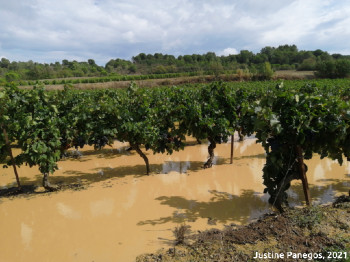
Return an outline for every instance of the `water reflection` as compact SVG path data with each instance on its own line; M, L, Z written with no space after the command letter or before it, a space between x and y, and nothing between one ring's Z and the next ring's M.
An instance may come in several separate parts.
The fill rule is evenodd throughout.
M22 242L26 249L29 249L32 239L33 229L31 227L24 223L21 223L21 234Z
M346 193L349 189L350 185L350 181L344 181L336 179L326 179L319 182L326 182L326 185L321 185L315 184L317 185L309 184L310 193L312 200L313 204L324 204L333 202L338 195ZM304 196L302 184L300 182L296 182L287 192L289 196L289 201L292 206L301 205L304 200Z
M318 163L315 168L314 171L314 175L313 173L314 178L320 180L320 179L324 179L325 177L325 171L321 164L322 163Z
M57 209L59 214L65 217L65 218L74 219L80 219L81 217L80 213L76 211L71 207L63 203L60 202L56 204Z
M181 174L186 173L187 171L191 166L191 162L189 161L183 161L185 162L180 161L176 162L172 161L167 161L163 163L161 173L166 174L167 174L173 171L177 172Z
M235 143L236 147L238 147L239 151L240 156L241 155L245 153L248 149L249 148L254 145L256 144L256 139L254 137L251 137L247 138L243 141L244 143L241 142Z
M221 223L226 223L229 221L237 221L244 224L249 220L256 218L268 209L267 201L262 199L261 195L251 190L244 190L240 196L233 195L226 192L221 192L214 190L209 190L209 192L212 196L209 201L200 201L178 196L174 196L170 197L166 196L162 196L157 198L161 205L165 205L177 209L169 216L163 217L151 220L140 221L137 225L144 225L149 224L153 225L162 224L170 222L176 223L193 222L200 218L209 218L214 219Z
M102 216L106 216L111 215L114 209L114 204L115 200L113 199L101 199L103 200L93 201L90 204L90 208L91 214L93 217Z

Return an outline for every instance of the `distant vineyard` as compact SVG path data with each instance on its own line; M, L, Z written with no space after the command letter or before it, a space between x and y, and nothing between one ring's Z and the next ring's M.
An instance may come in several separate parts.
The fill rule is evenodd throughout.
M112 76L100 77L78 78L57 79L47 80L27 80L29 81L24 80L18 81L18 85L22 86L26 86L42 84L47 85L53 85L76 84L97 83L101 83L117 81L132 81L139 80L158 79L162 79L179 77L188 76L195 76L199 75L199 72L191 72L189 73L174 73L160 74L138 75L122 75Z
M21 165L38 166L43 176L43 186L49 190L54 190L48 179L49 173L54 173L58 168L57 163L64 155L67 149L92 145L97 150L117 140L130 143L130 147L144 159L147 174L151 173L149 161L143 150L150 150L154 153L168 153L184 149L186 136L191 136L199 140L205 139L209 141L208 151L209 157L202 167L207 168L212 166L216 144L228 141L237 130L242 136L254 134L266 150L266 163L263 169L265 192L270 194L270 203L282 210L287 201L287 191L292 180L302 179L305 195L308 201L307 167L303 161L312 158L314 153L337 160L342 164L343 156L350 158L350 80L323 80L317 82L307 83L300 81L281 83L271 82L229 83L219 82L205 85L144 89L132 84L126 89L110 90L77 90L67 87L61 91L46 91L43 86L36 86L31 90L22 90L13 85L6 86L0 92L0 160L7 167L13 166L19 188L21 187L16 168ZM20 147L21 151L19 155L13 157L12 146Z

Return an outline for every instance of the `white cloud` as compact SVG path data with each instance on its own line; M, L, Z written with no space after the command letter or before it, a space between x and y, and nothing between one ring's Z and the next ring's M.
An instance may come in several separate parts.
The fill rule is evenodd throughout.
M232 48L225 48L224 50L220 51L217 53L219 56L223 56L234 55L240 53L236 50L238 49Z
M271 0L219 1L207 0L203 1L195 0L152 0L146 1L134 0L71 0L49 1L44 0L16 1L0 0L0 56L5 56L10 59L42 61L47 61L78 58L85 60L92 58L103 65L111 58L128 58L141 52L150 53L160 52L178 55L182 54L203 53L220 50L218 53L223 55L245 49L257 52L264 46L277 46L281 44L295 44L300 48L311 50L319 48L326 51L349 50L347 44L350 39L350 4L345 0L330 0L326 1L314 0Z

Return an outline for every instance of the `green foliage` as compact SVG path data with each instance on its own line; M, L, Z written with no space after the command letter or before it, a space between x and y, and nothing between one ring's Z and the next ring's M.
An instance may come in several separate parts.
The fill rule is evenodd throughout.
M4 91L0 90L0 128L2 129L5 128L5 124L6 120L8 120L9 117L7 112L8 110L7 108L9 103L8 102L8 97L6 93ZM2 130L0 130L0 163L1 163L5 160L7 155L5 138L3 133Z
M315 70L316 68L316 62L317 62L315 57L312 57L304 59L300 65L299 64L298 70L300 71L304 71L302 70L308 71Z
M25 163L31 166L38 165L40 172L44 174L53 173L58 168L56 163L60 158L60 133L57 125L58 117L58 111L56 106L50 103L49 98L43 87L39 86L35 86L31 92L25 92L23 102L26 116L21 123L21 128L17 143L20 148L21 148L22 152L16 159L19 164Z
M272 79L274 73L269 62L264 62L263 64L259 65L257 77L261 80L268 80Z
M197 140L206 139L211 143L208 148L209 158L204 167L211 167L214 155L214 150L217 143L227 142L230 135L232 135L237 125L237 105L235 99L235 91L223 82L215 82L215 83L197 90L191 90L187 96L187 100L182 100L184 108L184 113L183 117L180 121L180 129L185 131L189 135L194 136Z
M46 93L42 87L35 87L30 91L20 90L15 85L7 85L4 89L0 96L1 104L5 98L6 101L1 108L0 117L0 127L1 131L0 140L0 158L7 161L5 167L9 165L15 165L19 166L25 163L30 166L37 165L44 176L54 172L57 168L57 162L60 158L60 154L59 150L60 144L60 133L56 126L57 116L57 110L56 106L50 103ZM11 144L15 144L21 149L21 153L14 158L6 158L8 152L11 154ZM5 132L8 138L8 143L6 143Z
M120 117L121 121L118 134L118 139L121 141L127 141L133 144L146 144L146 148L151 148L156 142L156 135L157 131L155 126L153 126L153 115L152 109L150 106L151 101L150 96L146 93L145 89L141 89L132 83L125 92L121 93L124 97L121 104L119 105L122 110Z
M199 139L208 139L210 143L208 150L210 156L205 167L211 166L215 147L217 143L227 142L229 136L238 130L246 136L254 133L266 151L266 163L263 172L265 191L271 195L270 203L280 207L287 203L287 191L292 180L300 178L298 167L300 159L297 153L297 148L303 149L303 158L309 159L318 153L321 158L328 157L342 163L344 156L350 158L350 105L349 80L324 80L306 84L302 81L286 82L282 84L271 81L261 82L245 82L229 83L217 82L207 85L144 89L132 84L126 89L118 90L75 90L68 85L61 91L48 92L41 86L37 86L31 90L21 90L11 84L0 90L0 125L7 130L9 142L21 148L22 152L15 159L15 165L27 164L31 166L38 165L41 172L45 174L54 172L57 168L57 163L68 148L92 145L97 149L112 144L115 139L129 143L145 161L149 173L148 157L143 152L144 148L153 152L171 154L175 151L183 149L186 134ZM6 152L4 135L0 132L0 160L11 164ZM207 58L214 59L213 55Z
M5 58L1 58L0 63L0 68L9 68L10 66L10 61L9 60Z
M326 90L320 90L314 85L306 85L298 90L287 88L282 85L277 85L275 90L269 89L267 94L258 103L256 109L256 119L255 124L256 136L266 150L267 156L267 161L263 171L264 184L266 188L265 192L269 193L271 197L270 202L275 205L280 209L283 203L287 203L285 191L288 189L292 180L300 178L297 166L299 159L296 151L296 147L300 147L304 153L303 157L306 159L311 159L314 153L318 153L322 158L327 157L338 160L339 164L343 162L342 155L348 156L349 154L347 130L349 126L347 113L349 109L349 105L336 96L329 96Z
M158 53L152 54L141 53L133 57L131 61L118 58L109 60L104 66L98 66L92 58L85 62L69 61L65 59L61 62L46 64L37 63L32 61L22 62L10 61L3 57L0 62L0 77L5 78L6 73L13 72L17 74L20 78L14 78L9 76L13 81L28 80L37 80L58 79L55 84L60 83L63 78L65 82L72 77L81 77L85 78L85 82L89 82L88 78L93 77L90 83L105 82L105 77L119 75L130 75L131 79L126 78L122 80L129 80L144 79L161 78L159 77L151 77L152 74L174 74L173 77L177 74L184 75L199 75L204 73L217 76L225 72L233 72L240 68L245 69L249 68L251 72L258 71L265 67L264 63L269 62L274 70L292 70L296 68L299 70L314 70L317 62L321 77L342 77L348 74L346 62L342 61L349 61L349 56L338 54L331 55L321 50L309 51L299 51L295 45L283 45L276 47L263 47L260 52L255 54L248 50L241 50L238 54L234 54L227 56L218 56L213 52L208 52L204 54L181 55L177 57L171 55ZM340 62L337 66L336 75L330 74L328 69L333 66L324 63L329 62L334 63L339 60ZM258 73L266 79L270 79L271 73L269 69L264 72Z
M184 137L175 126L178 107L173 104L171 100L166 98L168 94L171 95L175 92L168 90L150 90L138 88L135 84L131 84L125 92L121 92L122 97L121 102L118 106L119 110L119 117L120 121L118 125L118 131L117 138L122 141L127 141L134 145L144 145L147 151L149 149L156 153L164 153L166 152L171 154L174 150L178 150L183 147L183 143L181 141Z
M185 109L184 117L180 123L182 129L187 130L187 134L199 139L205 139L209 138L216 143L226 142L229 135L233 133L233 128L229 126L232 125L235 120L235 114L230 114L229 112L235 106L234 101L235 98L234 93L228 86L223 83L216 82L205 88L201 88L197 90L191 90L188 94L187 101L183 100L186 104L184 105Z
M242 69L240 68L236 70L236 74L237 74L239 80L241 81L246 80L244 81L251 80L252 76L252 73L248 70L250 69Z
M304 208L300 210L296 210L293 214L292 220L298 227L311 229L315 226L321 223L323 216L322 210L318 207L317 206L314 206L310 207Z
M62 153L70 147L81 148L87 144L92 145L97 149L101 148L112 143L117 133L115 121L118 116L118 108L114 105L118 104L118 95L107 90L103 90L102 92L82 91L73 90L67 85L63 91L58 93L52 97L53 103L57 104L59 115L58 125L60 130L62 147L61 148Z
M20 75L18 73L10 71L11 72L6 73L5 78L7 82L12 82L20 79Z
M339 60L334 61L332 60L321 62L316 65L317 75L318 77L327 78L342 78L350 76L350 60L339 59Z
M8 152L6 149L5 137L2 130L6 130L8 137L9 144L15 143L19 138L23 131L22 126L24 122L25 124L29 117L23 105L23 101L25 101L24 92L20 90L12 84L10 84L0 91L0 130L1 128L0 137L0 158L3 162L6 159ZM8 165L14 164L9 160L5 163Z

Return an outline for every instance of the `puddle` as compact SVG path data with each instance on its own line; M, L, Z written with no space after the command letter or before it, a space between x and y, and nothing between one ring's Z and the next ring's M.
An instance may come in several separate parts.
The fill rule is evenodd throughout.
M172 230L181 223L185 222L193 231L222 226L229 223L244 224L271 210L267 202L268 196L263 194L262 169L265 162L264 150L251 137L242 142L235 142L234 165L229 165L230 144L216 145L214 166L210 169L201 169L207 158L207 143L197 145L194 140L182 152L175 152L172 156L148 153L152 175L145 176L145 166L142 158L133 151L128 151L128 144L116 142L112 147L97 152L88 147L78 151L79 159L67 158L59 163L59 170L50 178L52 183L67 184L81 183L89 187L80 191L66 190L50 194L34 193L28 197L0 198L0 230L5 238L0 239L0 261L134 261L136 256L142 253L151 252L163 247L168 248L172 243L173 238ZM308 175L311 195L316 203L326 203L332 201L335 195L348 192L350 184L350 165L346 162L340 167L337 162L326 159L320 160L316 157L311 161L306 161L309 168ZM24 166L18 169L23 185L40 185L42 177L37 169ZM295 182L289 191L291 205L301 205L303 198L302 187L299 182ZM0 190L15 185L15 180L11 169L0 169Z

